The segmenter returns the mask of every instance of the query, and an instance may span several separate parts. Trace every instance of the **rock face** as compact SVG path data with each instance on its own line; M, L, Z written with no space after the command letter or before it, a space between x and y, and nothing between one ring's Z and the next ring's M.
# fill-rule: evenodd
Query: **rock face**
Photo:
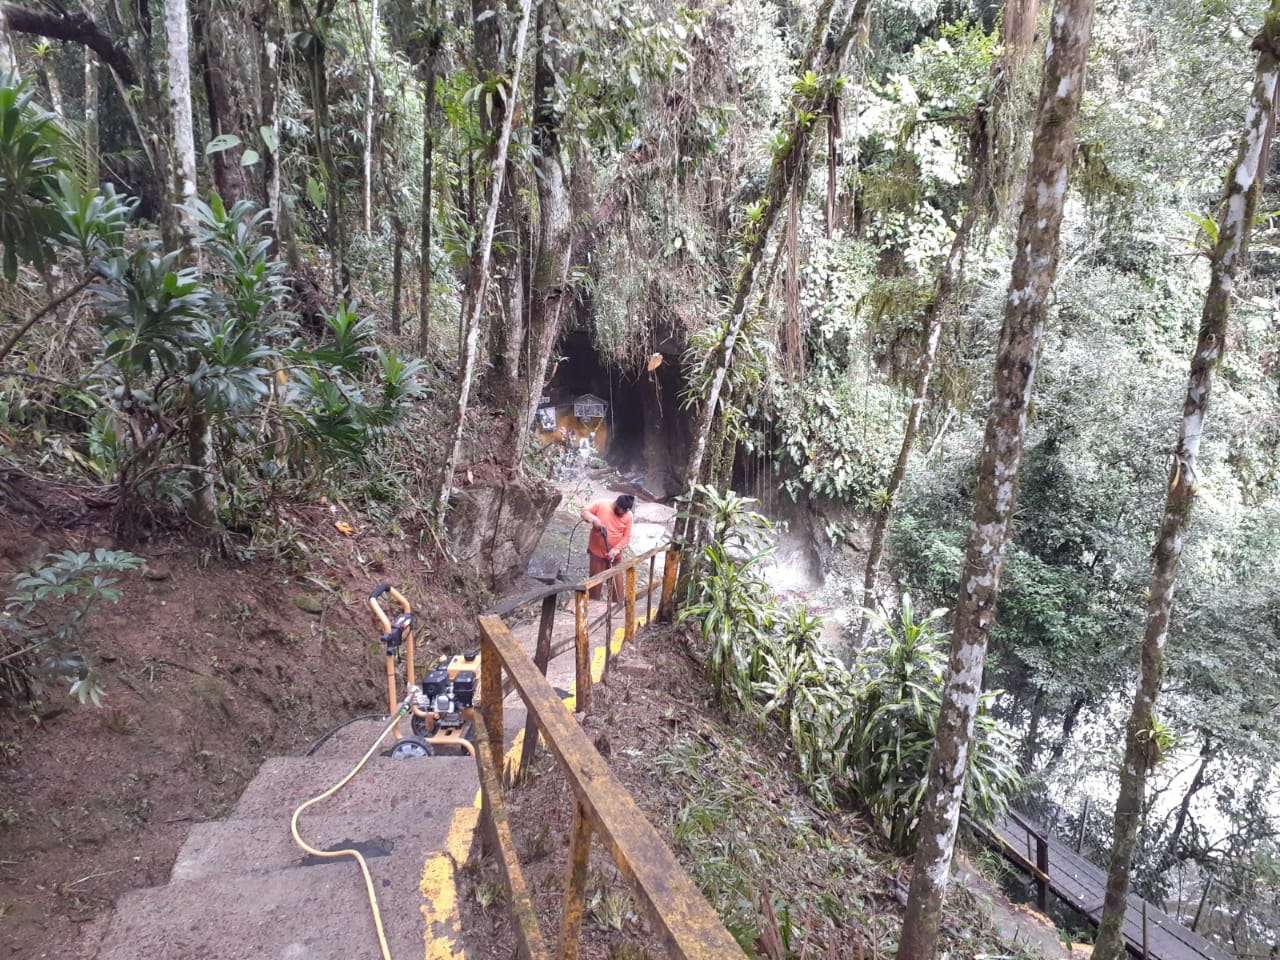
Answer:
M563 495L553 485L542 480L505 478L488 481L480 480L455 492L448 519L450 540L456 557L476 570L492 589L500 590L524 573L545 528Z

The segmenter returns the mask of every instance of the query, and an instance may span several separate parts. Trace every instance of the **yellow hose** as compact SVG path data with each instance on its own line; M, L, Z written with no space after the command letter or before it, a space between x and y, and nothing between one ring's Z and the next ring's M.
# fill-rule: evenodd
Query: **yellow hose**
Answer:
M362 855L356 849L346 849L335 851L321 851L310 846L301 837L298 830L298 819L301 813L311 806L333 795L350 781L361 769L377 750L384 738L407 713L407 707L403 704L367 752L347 775L326 791L306 801L294 810L291 821L292 836L297 845L309 855L324 858L353 857L358 863L364 878L368 897L380 944L383 960L391 960L390 952L384 930L370 872Z

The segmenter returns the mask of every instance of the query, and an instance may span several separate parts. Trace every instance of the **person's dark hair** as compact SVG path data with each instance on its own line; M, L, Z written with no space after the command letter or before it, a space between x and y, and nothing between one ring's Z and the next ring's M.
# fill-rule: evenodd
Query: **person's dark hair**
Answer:
M635 497L631 495L620 495L615 500L614 505L617 510L624 513L633 509L635 501Z

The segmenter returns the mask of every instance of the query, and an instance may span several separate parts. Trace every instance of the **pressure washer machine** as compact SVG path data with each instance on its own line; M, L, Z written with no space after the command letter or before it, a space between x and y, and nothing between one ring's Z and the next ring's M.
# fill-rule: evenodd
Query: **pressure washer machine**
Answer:
M414 615L406 597L389 584L381 584L369 595L368 602L382 630L380 641L385 651L389 714L395 718L407 701L410 709L410 735L403 737L398 719L394 726L395 741L385 754L395 759L426 757L439 752L473 755L474 711L479 701L480 656L479 651L440 658L418 686L415 680ZM405 663L406 692L404 697L398 696L397 663ZM381 598L388 595L402 610L392 618L383 607Z

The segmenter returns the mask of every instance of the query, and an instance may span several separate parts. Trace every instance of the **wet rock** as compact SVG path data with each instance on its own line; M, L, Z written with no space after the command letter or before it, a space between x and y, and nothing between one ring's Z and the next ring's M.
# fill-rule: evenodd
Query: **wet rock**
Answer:
M172 575L171 569L165 564L153 561L148 561L142 569L142 573L145 579L156 582L161 582L170 579Z
M455 491L448 521L449 532L455 555L475 570L494 589L501 589L524 573L542 535L563 495L553 485L536 479L497 479L490 481L480 481L471 486Z

